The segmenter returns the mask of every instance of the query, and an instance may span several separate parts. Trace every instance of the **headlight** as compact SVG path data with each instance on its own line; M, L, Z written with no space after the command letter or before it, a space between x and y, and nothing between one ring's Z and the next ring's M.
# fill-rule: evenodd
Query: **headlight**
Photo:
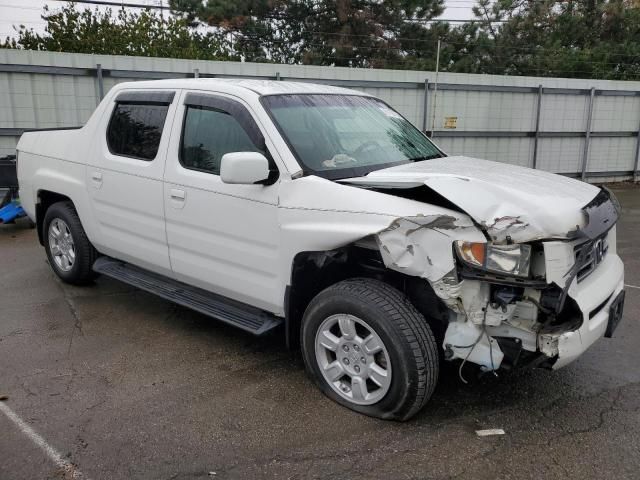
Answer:
M502 245L496 245L489 243L479 243L460 241L455 241L455 247L459 257L463 262L472 267L496 273L520 277L528 277L530 269L531 250L531 246L524 244Z

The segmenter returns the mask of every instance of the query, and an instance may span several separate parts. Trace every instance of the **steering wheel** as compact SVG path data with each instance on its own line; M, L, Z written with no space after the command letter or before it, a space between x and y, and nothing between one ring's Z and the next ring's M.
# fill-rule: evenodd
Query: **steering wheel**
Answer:
M367 150L374 148L382 148L380 144L376 141L374 140L370 140L360 145L355 151L354 149L353 155L356 155L362 153Z

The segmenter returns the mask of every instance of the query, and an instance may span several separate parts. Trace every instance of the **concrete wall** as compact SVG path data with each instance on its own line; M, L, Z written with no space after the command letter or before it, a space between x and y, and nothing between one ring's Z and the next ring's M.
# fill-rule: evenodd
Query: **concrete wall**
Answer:
M450 154L461 154L580 176L584 168L586 178L596 181L606 178L629 178L638 168L638 130L640 126L640 82L479 75L440 73L436 93L434 72L354 69L347 68L222 62L8 50L0 50L0 156L13 153L21 129L72 126L84 124L99 101L101 88L104 93L119 82L152 78L193 77L196 71L199 76L240 77L311 81L340 85L371 93L385 100L420 128L431 133L437 143ZM456 129L444 127L446 117L457 117Z

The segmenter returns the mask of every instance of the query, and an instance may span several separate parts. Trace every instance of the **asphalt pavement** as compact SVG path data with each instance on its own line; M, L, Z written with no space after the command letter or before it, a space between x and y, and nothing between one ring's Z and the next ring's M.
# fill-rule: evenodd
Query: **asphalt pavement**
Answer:
M450 365L442 371L440 384L428 406L408 423L385 422L352 413L324 397L306 377L299 356L287 351L279 335L257 338L107 278L100 278L93 287L78 288L62 284L51 272L35 232L24 223L0 226L0 394L9 397L0 403L0 479L193 479L262 478L411 479L640 478L640 188L629 186L614 189L624 208L618 231L618 250L626 265L627 301L624 318L613 339L602 339L573 364L559 371L534 370L476 378L464 385ZM502 428L505 435L477 437L476 429Z

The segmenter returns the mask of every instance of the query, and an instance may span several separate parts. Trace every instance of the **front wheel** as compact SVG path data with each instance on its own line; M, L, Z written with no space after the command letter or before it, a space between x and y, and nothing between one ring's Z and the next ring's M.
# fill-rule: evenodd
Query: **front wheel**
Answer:
M309 374L328 397L353 410L373 417L404 421L415 415L429 399L437 382L439 363L435 339L425 319L401 292L382 282L370 279L351 279L339 283L324 290L312 300L304 314L301 336L305 366Z

